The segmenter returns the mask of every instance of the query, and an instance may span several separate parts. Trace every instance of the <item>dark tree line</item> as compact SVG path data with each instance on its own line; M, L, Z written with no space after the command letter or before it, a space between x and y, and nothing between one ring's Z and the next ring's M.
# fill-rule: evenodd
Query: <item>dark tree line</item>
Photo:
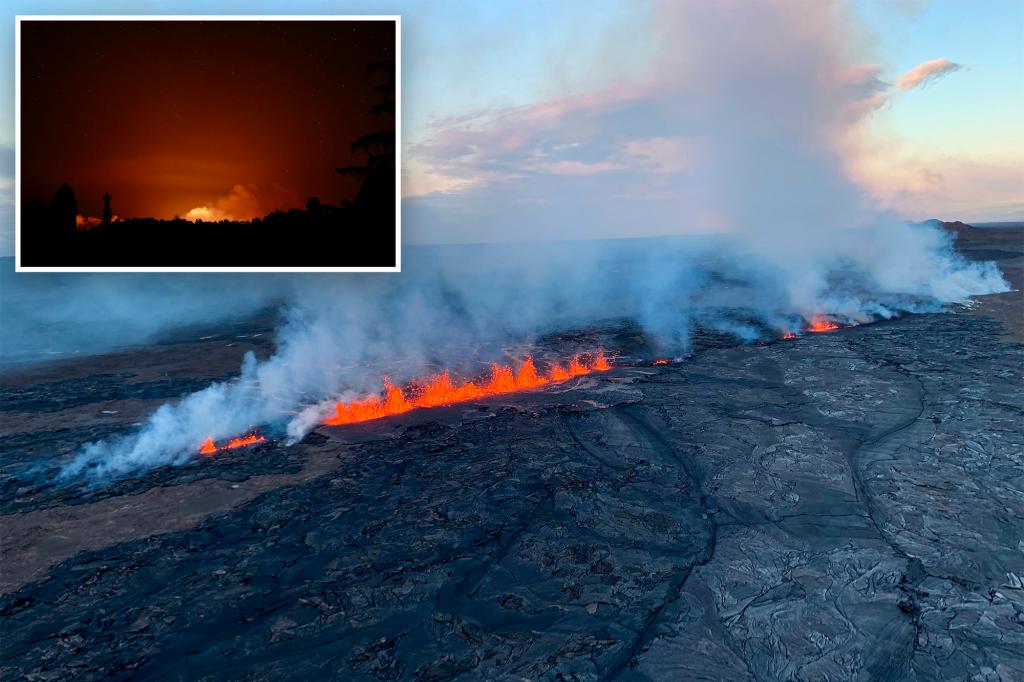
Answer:
M382 81L374 89L382 94L382 101L371 107L371 113L384 119L385 128L359 137L350 145L350 151L358 157L365 159L364 163L337 168L338 174L356 177L360 183L355 205L376 206L394 198L396 158L395 122L396 104L395 62L378 62L368 65L367 72L372 75L382 76Z
M191 221L180 219L133 218L115 221L110 193L104 194L104 209L96 225L80 224L77 200L73 188L63 183L48 203L41 198L22 204L21 254L23 266L170 266L299 267L386 266L395 264L395 178L396 158L395 121L395 66L394 62L369 64L368 76L380 80L376 88L382 99L370 109L381 122L381 129L358 138L349 145L354 164L336 169L339 174L357 177L359 187L354 198L334 205L311 196L303 209L280 210L250 221Z

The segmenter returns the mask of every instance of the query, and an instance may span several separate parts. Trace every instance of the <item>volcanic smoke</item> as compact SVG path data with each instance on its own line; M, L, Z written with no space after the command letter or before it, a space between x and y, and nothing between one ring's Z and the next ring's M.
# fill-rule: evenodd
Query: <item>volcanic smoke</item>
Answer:
M524 366L461 385L444 373L422 383L408 381L434 367L478 360L489 363L509 344L537 350L546 334L627 322L638 327L669 357L688 354L695 328L730 334L744 341L777 337L777 330L825 331L909 313L943 311L946 305L1010 288L993 262L968 262L953 249L953 236L934 225L912 224L892 214L849 177L849 142L860 137L882 83L856 67L877 62L836 2L715 2L661 3L650 62L636 82L499 112L467 112L417 150L438 174L474 180L441 197L410 197L407 223L416 233L449 243L461 236L453 226L471 227L474 245L403 246L402 273L382 276L298 277L278 280L266 297L285 312L273 356L260 360L250 353L235 380L220 382L162 407L134 432L85 446L61 474L104 479L162 465L188 463L204 438L227 439L256 425L280 430L293 443L322 423L346 423L474 397L489 390L523 390L533 381ZM685 165L624 164L626 142L675 141L665 148L688 150ZM579 158L610 159L620 171L566 175L543 170L538 161L569 150ZM119 282L110 299L144 319L157 307ZM97 309L87 290L65 301L70 316ZM198 280L177 279L176 293L190 286L206 295ZM390 373L406 387L380 386L380 373ZM667 235L654 239L607 239Z

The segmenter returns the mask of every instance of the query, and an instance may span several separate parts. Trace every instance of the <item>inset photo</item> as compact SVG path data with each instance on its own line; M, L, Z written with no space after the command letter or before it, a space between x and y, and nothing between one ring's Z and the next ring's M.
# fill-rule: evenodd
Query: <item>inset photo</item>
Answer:
M400 21L396 16L206 17L38 17L16 18L16 266L18 271L250 271L319 272L400 270Z

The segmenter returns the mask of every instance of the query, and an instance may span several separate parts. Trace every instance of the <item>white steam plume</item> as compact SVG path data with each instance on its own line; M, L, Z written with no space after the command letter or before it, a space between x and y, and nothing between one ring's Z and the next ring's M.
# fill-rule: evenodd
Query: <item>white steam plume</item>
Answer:
M670 350L685 352L693 326L704 325L748 338L760 332L752 320L782 330L818 312L861 321L963 301L970 296L1006 290L1007 284L993 264L967 263L952 251L949 238L932 226L911 226L873 208L846 175L840 149L879 86L865 59L839 2L723 0L667 3L659 14L657 33L663 47L651 69L657 81L630 89L632 101L598 96L589 110L547 106L537 140L589 130L597 139L687 139L687 162L648 164L673 200L629 217L608 201L625 180L615 170L630 161L614 143L615 163L589 162L586 173L565 174L566 164L544 164L561 172L544 175L506 173L494 181L466 183L468 189L445 200L481 208L480 227L503 224L510 233L486 235L494 241L515 239L511 232L539 225L557 235L585 238L608 234L598 206L622 224L643 219L635 234L687 234L694 219L708 217L727 234L715 239L596 241L534 246L422 247L407 250L403 274L296 278L277 354L263 363L247 357L240 380L215 385L157 411L137 432L119 440L86 445L64 474L103 477L189 460L204 437L227 438L256 425L268 425L295 440L316 426L331 400L356 398L380 389L382 372L401 382L435 363L467 358L480 344L527 339L544 332L616 317L633 318ZM508 152L510 139L529 139L535 110L473 135L473 164ZM524 143L520 167L537 167L538 150ZM464 165L439 168L448 175L473 171ZM546 202L524 202L536 187ZM464 149L456 130L443 138ZM606 174L608 186L573 184L598 181ZM742 286L719 286L728 279L747 283Z

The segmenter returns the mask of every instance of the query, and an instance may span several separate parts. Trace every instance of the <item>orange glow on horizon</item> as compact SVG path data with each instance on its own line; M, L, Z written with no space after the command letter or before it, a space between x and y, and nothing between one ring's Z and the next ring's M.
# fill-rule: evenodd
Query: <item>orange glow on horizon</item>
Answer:
M371 103L378 101L377 80L367 75L366 65L393 60L396 39L393 21L134 21L116 19L108 21L25 21L21 26L21 193L19 201L48 200L64 181L74 189L81 215L101 216L104 192L112 194L111 209L124 219L151 218L169 220L199 208L202 221L245 220L279 209L301 209L313 195L331 203L357 195L358 180L335 173L334 168L360 161L348 151L354 139L380 129L383 120L366 114ZM255 188L252 200L234 201L232 187Z

